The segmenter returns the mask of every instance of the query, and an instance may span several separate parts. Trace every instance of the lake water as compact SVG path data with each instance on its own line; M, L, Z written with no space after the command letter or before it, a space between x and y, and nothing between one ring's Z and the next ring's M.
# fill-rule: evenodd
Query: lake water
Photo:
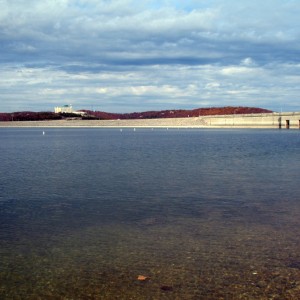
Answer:
M82 129L23 129L1 128L0 133L1 168L0 173L0 299L300 299L300 132L296 130L256 130L144 129ZM139 275L146 276L146 280L138 280Z

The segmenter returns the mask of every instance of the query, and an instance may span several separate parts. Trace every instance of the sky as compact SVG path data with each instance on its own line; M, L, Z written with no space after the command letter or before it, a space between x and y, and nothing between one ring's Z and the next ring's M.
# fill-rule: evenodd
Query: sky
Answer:
M258 107L279 111L300 111L300 0L147 0L0 0L0 112L31 111L53 111L55 106L70 104L76 109L87 109L119 113L171 109L191 109L203 107L244 106Z

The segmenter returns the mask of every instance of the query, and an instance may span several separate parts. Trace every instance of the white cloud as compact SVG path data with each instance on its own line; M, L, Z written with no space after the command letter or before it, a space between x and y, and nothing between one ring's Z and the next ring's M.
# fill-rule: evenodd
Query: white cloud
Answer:
M251 66L255 66L256 65L253 59L249 57L246 58L241 61L241 65L243 66L247 66L247 67Z
M245 76L243 75L250 76L257 75L257 70L249 67L239 66L228 66L230 67L225 67L221 69L220 73L223 75L230 76Z

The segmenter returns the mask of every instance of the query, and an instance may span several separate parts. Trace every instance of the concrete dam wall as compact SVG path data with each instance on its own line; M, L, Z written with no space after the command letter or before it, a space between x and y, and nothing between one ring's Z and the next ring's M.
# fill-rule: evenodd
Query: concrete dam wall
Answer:
M300 129L300 112L287 112L285 113L277 113L255 114L227 115L225 116L213 116L201 117L202 121L206 126L211 127L224 127L255 128L283 128Z
M45 121L24 121L0 122L0 127L121 127L151 127L155 128L164 127L180 127L203 128L275 128L300 129L300 112L286 112L284 113L274 113L252 114L223 115L209 116L204 116L185 118L146 119L120 120L67 120Z

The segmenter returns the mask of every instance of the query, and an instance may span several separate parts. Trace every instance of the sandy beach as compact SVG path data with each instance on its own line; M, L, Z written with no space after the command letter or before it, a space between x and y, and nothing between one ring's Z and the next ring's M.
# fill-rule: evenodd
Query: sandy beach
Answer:
M174 127L193 127L197 128L206 127L208 126L202 123L200 118L175 118L169 119L144 119L122 120L72 120L38 121L20 121L4 122L0 122L0 127L65 127L105 127L136 128L148 128L155 127L159 128Z

